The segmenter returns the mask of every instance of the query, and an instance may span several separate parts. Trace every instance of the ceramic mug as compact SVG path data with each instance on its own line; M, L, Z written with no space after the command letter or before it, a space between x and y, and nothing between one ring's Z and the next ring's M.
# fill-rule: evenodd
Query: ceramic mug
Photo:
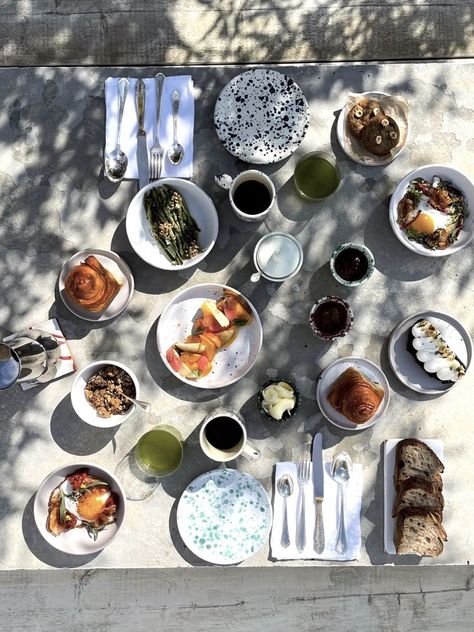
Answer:
M234 178L226 174L222 174L215 176L216 183L223 188L229 191L229 198L231 206L236 215L244 221L251 222L261 221L271 210L276 200L276 192L273 183L269 177L261 171L255 170L248 170L241 173Z
M241 455L252 460L257 460L260 456L260 451L249 444L247 440L247 434L243 417L236 411L229 408L220 407L214 410L207 415L203 422L200 432L199 438L201 447L206 456L215 461L224 462L234 459Z

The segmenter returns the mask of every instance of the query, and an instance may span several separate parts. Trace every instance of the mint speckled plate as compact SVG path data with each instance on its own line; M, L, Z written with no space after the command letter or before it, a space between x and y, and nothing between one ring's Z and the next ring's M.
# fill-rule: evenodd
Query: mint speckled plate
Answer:
M185 544L196 556L210 563L227 565L239 563L257 552L267 539L272 523L272 511L270 501L265 490L257 480L247 474L231 469L217 469L203 474L194 480L186 489L180 499L177 510L177 523L180 534Z

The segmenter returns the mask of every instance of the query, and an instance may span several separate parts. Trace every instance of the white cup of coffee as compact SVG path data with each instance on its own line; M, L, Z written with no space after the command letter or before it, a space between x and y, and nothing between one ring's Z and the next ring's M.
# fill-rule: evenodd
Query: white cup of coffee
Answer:
M244 419L237 411L227 408L222 407L214 410L206 416L201 427L199 438L201 447L206 456L215 461L222 462L226 462L234 459L241 455L253 460L257 460L260 456L260 451L248 443Z
M254 222L261 221L270 211L275 203L276 193L273 183L269 177L262 172L257 170L248 170L241 173L234 178L226 174L222 174L215 176L216 183L223 188L228 190L230 203L236 215L241 219L248 222Z

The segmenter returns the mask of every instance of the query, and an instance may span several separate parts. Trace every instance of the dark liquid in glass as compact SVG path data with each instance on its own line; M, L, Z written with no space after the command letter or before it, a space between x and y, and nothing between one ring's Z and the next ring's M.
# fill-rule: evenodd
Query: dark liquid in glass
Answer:
M234 203L241 212L250 215L263 213L270 206L271 200L271 194L267 187L261 182L253 180L247 180L238 185L233 195L233 199Z
M336 257L334 264L336 273L343 279L349 282L357 281L361 279L366 275L368 268L368 260L364 253L357 249L353 248L347 248L339 253Z
M205 428L205 437L210 444L217 449L222 450L229 450L236 447L239 442L241 441L243 434L242 428L236 420L230 417L223 416L221 417L217 417L209 421Z
M316 308L315 312L311 315L311 319L316 328L324 335L335 335L346 329L348 312L345 306L339 302L329 300L329 301L323 303Z

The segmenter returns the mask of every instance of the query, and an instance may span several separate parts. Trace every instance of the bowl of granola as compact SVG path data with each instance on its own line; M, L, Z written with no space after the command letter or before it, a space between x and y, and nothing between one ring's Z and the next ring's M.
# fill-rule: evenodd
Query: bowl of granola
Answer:
M99 360L88 365L78 372L73 383L71 391L71 402L76 413L84 422L99 428L111 428L121 424L132 415L136 407L126 397L139 398L139 385L138 380L133 371L120 362L108 360Z

